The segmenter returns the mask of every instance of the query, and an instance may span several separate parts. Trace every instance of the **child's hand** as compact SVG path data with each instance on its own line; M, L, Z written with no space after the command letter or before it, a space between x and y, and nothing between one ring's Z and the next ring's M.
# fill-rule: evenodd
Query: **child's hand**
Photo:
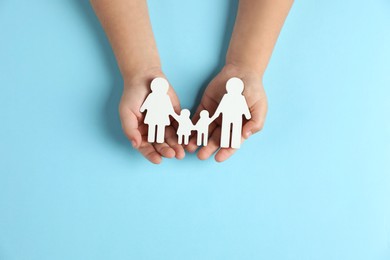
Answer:
M165 136L165 143L160 144L156 143L151 144L147 142L147 134L148 126L144 124L144 114L140 112L140 108L145 99L150 92L150 84L153 79L157 77L165 77L159 69L153 69L155 70L146 72L141 75L134 76L129 79L124 78L124 90L119 107L119 111L123 130L127 137L131 142L133 147L137 149L150 161L157 164L161 162L162 157L182 159L185 155L183 147L177 143L176 131L172 125L166 127ZM172 102L176 114L180 112L180 103L171 85L168 94Z
M245 97L251 113L251 120L243 122L243 136L242 140L249 138L249 136L261 130L264 124L267 111L267 98L262 83L262 77L252 70L240 68L232 65L226 65L222 70L210 83L205 91L200 104L194 116L194 122L198 120L200 111L205 109L209 111L212 116L224 94L226 94L226 84L227 80L233 77L237 77L243 80L245 87L243 94ZM219 149L215 156L215 161L222 162L229 158L236 150L232 148L220 148L221 121L221 117L220 117L210 125L208 145L199 149L198 158L202 160L209 158L211 155ZM196 136L191 138L189 145L185 148L191 152L195 152L197 148L196 141Z

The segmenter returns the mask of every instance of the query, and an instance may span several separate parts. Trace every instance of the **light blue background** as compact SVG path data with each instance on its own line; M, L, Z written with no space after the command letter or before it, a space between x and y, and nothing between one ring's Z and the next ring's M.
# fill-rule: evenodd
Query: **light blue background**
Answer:
M39 0L35 1L2 0L0 6L0 260L23 259L225 259L318 259L367 260L390 259L390 27L390 2L386 0L366 1L339 0L297 1L290 13L275 50L264 80L270 105L266 126L262 133L252 137L229 161L219 164L212 160L200 161L193 155L188 155L183 161L166 160L159 166L150 164L131 148L121 132L117 110L122 81L108 42L88 2ZM220 67L234 19L236 2L222 0L204 1L149 0L150 12L165 72L175 87L183 106L193 109L202 90Z

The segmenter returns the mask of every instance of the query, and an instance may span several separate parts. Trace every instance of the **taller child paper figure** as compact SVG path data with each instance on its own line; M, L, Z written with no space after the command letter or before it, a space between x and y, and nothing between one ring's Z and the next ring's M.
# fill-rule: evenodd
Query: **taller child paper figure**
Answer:
M169 88L169 84L165 78L155 78L151 83L151 88L152 92L148 95L141 107L140 112L147 110L144 121L148 126L148 142L153 143L153 142L164 143L165 127L170 125L170 115L180 124L177 130L178 140L179 144L187 144L192 130L197 130L197 145L207 145L208 137L208 129L211 122L212 122L222 114L221 139L220 147L225 148L231 147L238 149L241 143L242 124L243 114L248 121L251 117L246 100L242 93L244 89L244 84L242 80L238 78L232 78L227 81L226 86L227 93L222 98L213 116L210 118L207 110L201 111L200 118L194 127L190 119L190 111L184 108L178 116L175 112L170 99L167 93ZM155 138L156 134L157 127L157 138Z

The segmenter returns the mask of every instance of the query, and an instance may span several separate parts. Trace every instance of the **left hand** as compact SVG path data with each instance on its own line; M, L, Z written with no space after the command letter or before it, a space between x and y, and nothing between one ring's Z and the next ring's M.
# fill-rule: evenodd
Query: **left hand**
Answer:
M205 91L200 104L193 118L193 122L197 122L200 111L205 110L209 111L210 114L214 114L224 94L226 94L226 84L227 80L233 77L237 77L244 81L245 88L243 94L245 96L251 115L251 119L243 121L242 142L253 134L259 132L263 127L265 121L267 110L267 99L262 82L262 76L255 72L249 69L245 69L232 65L226 65L221 71L209 84ZM217 151L214 159L218 162L222 162L228 159L237 150L233 148L220 148L221 123L222 123L221 117L220 117L210 124L208 145L199 149L198 158L202 160L208 159L213 154ZM192 136L189 143L186 148L190 152L195 152L198 148L196 144L196 137Z

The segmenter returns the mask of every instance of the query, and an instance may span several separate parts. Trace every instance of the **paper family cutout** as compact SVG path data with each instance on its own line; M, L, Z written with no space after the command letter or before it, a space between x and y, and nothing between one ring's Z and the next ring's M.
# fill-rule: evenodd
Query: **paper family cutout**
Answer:
M225 148L231 147L236 149L240 148L241 140L243 115L248 121L251 116L246 100L242 93L244 89L244 84L241 79L234 77L229 79L226 84L226 89L227 93L223 96L213 116L210 118L208 110L202 110L198 121L193 125L190 116L190 111L187 109L182 109L180 114L176 114L168 94L169 84L166 79L160 77L152 80L151 85L151 92L147 97L141 107L139 112L146 112L144 123L148 125L148 137L147 139L149 143L164 143L165 127L170 125L170 115L178 122L177 137L178 135L178 144L183 144L188 145L192 130L197 132L197 146L207 146L209 125L222 114L222 121L220 147Z

